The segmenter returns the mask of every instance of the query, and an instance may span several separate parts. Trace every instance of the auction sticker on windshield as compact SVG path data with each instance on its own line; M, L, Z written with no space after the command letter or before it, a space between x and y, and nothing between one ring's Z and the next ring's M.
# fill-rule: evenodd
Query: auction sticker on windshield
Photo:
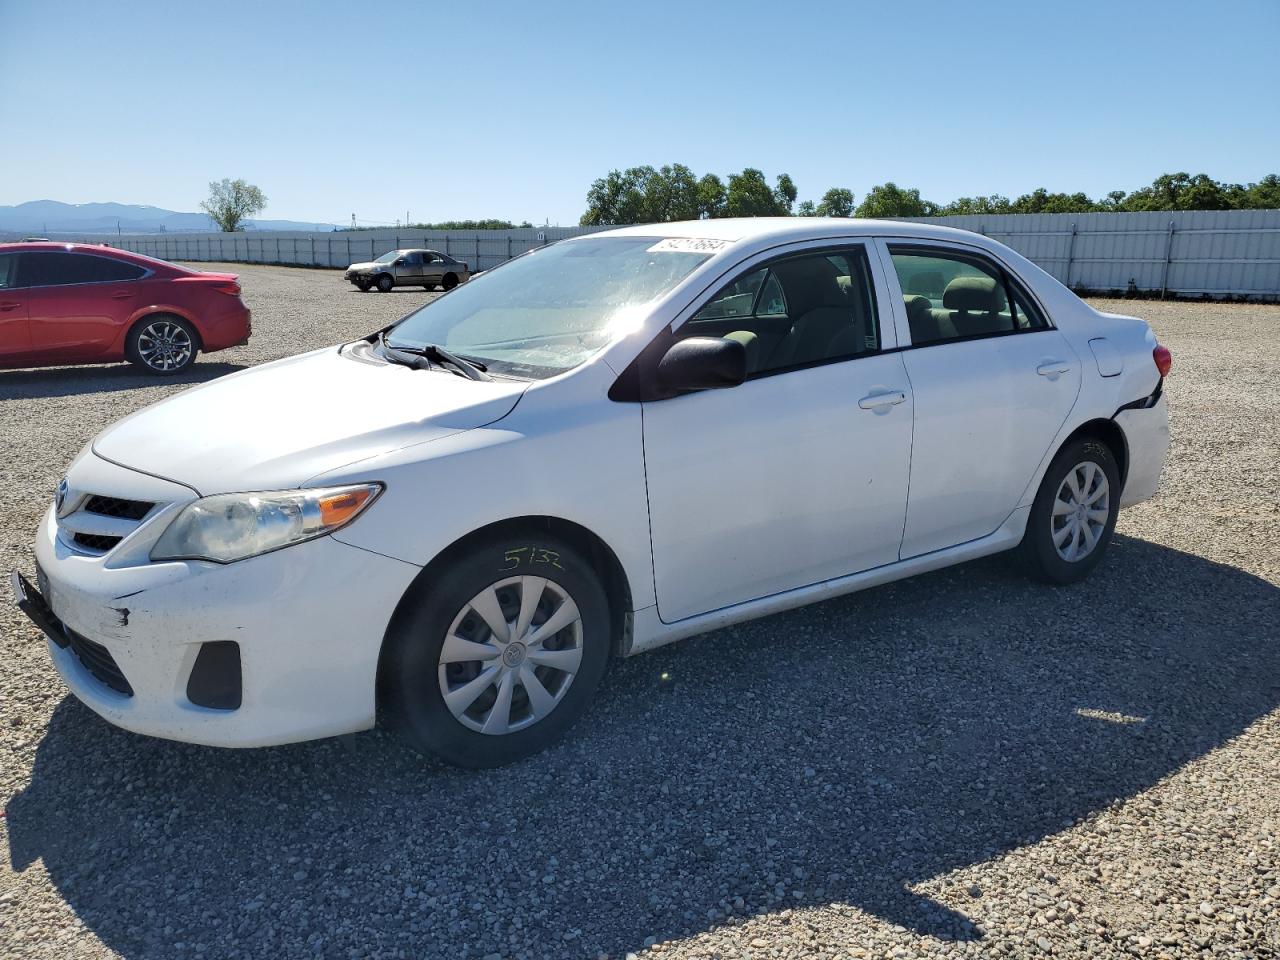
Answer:
M731 245L730 241L715 239L683 238L665 238L648 248L646 252L686 252L715 253L726 249Z

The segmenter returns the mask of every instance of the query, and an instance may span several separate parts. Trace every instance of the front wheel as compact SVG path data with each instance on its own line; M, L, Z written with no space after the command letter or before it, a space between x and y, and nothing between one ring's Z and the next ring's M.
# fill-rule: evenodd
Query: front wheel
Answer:
M474 768L494 767L534 754L557 740L585 712L604 674L610 651L610 605L591 563L570 544L532 530L490 539L475 546L428 583L416 584L401 606L388 633L387 657L383 669L385 697L392 721L418 747L456 765Z
M1084 579L1101 561L1113 534L1119 510L1121 480L1115 456L1107 445L1096 439L1088 438L1073 442L1062 449L1050 464L1031 509L1021 551L1031 573L1051 584L1068 584Z
M166 315L152 317L140 322L130 333L125 346L127 359L131 362L152 374L167 376L182 373L194 363L198 350L195 329L184 320Z
M380 292L390 292L394 285L394 280L389 274L381 274L376 281L376 286Z
M367 292L371 289L372 283L366 279L360 279L354 283L361 292Z

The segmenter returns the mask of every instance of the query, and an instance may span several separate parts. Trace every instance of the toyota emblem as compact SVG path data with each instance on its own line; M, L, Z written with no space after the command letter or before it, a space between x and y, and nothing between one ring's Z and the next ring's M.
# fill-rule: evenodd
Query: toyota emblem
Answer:
M55 506L57 514L61 514L69 489L68 482L66 478L63 478L56 489L55 500Z

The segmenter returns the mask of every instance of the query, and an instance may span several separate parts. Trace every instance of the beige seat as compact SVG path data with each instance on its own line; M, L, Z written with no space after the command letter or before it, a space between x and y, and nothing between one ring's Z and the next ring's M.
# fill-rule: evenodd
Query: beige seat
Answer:
M865 320L861 316L860 298L847 296L839 283L840 273L834 264L822 257L807 257L776 264L774 271L783 287L792 324L791 330L775 347L768 361L768 368L773 369L803 364L831 356L830 349L837 337L841 336L853 343L865 343Z
M946 310L933 310L931 300L925 296L909 295L904 298L912 343L916 345L956 338L956 331Z
M1003 286L992 277L984 276L960 276L950 281L945 290L943 300L943 309L950 312L949 318L958 336L965 337L1001 332L1012 328L1011 317L1001 315L1001 311L1007 309L1007 300Z

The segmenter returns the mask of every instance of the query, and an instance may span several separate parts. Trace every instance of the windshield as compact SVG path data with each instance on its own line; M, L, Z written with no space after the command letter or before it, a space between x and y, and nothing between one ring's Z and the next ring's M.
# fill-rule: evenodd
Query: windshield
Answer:
M581 364L636 320L638 309L671 289L718 248L697 247L697 242L663 240L657 237L599 237L568 241L541 248L480 275L406 317L388 335L392 346L415 348L436 344L462 356L484 362L492 372L537 379L553 376Z
M393 250L375 259L373 262L380 263L391 263L400 256L401 251Z

